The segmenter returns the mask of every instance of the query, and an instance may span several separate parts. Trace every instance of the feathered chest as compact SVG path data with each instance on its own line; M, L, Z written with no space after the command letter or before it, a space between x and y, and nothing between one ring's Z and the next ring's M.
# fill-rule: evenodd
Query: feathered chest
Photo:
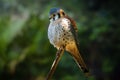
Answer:
M71 22L67 19L66 18L62 18L57 20L56 20L52 22L50 22L50 24L48 28L48 37L50 41L50 43L54 45L55 47L59 48L59 46L64 45L68 43L73 40L73 36L70 29Z

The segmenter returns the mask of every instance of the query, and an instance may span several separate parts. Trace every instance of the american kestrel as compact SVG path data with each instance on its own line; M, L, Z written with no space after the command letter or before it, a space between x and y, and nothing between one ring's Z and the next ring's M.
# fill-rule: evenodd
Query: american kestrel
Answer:
M48 29L48 37L51 44L58 49L62 46L66 46L64 47L66 51L67 51L71 54L81 70L85 73L88 73L89 72L84 62L82 57L81 56L80 52L78 39L77 32L78 31L74 20L69 17L62 9L58 8L53 8L50 10L49 17L50 23Z

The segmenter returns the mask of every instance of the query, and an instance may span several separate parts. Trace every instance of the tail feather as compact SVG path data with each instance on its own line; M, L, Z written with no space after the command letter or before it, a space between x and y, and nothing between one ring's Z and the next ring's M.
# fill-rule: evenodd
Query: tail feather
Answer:
M87 78L89 76L89 72L88 68L87 68L85 63L80 54L81 53L77 53L77 55L75 55L73 54L74 59L78 65L79 67L85 75Z
M87 68L85 63L80 53L80 52L77 47L75 43L74 44L66 46L66 49L69 53L70 51L70 55L71 54L78 65L79 67L83 72L86 76L87 78L89 76L89 72L88 68Z

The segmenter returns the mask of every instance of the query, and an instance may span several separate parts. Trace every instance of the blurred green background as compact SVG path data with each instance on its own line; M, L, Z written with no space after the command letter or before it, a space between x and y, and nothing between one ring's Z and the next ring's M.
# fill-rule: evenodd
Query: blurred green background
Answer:
M0 0L0 80L44 80L46 76L49 71L53 61L55 57L56 50L49 42L47 35L47 30L49 23L48 15L49 11L52 7L59 7L65 10L65 12L75 20L77 24L80 44L81 48L81 53L92 75L88 80L119 80L120 70L119 65L120 67L120 61L119 63L120 57L120 4L119 0L118 1L110 0L52 0ZM65 52L53 76L53 80L85 80L84 76L76 64L71 56L66 52Z

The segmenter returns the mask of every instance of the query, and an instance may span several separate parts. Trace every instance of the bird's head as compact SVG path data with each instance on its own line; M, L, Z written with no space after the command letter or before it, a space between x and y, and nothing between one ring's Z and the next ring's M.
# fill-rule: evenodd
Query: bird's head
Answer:
M52 8L51 10L50 8L49 17L50 21L53 21L65 16L65 13L62 9L58 8Z

